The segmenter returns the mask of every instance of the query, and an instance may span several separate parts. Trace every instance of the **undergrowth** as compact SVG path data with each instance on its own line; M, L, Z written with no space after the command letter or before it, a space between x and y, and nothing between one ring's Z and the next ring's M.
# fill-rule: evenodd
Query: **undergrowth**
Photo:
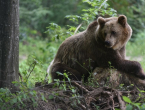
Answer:
M28 37L27 39L22 41L19 43L20 47L19 52L19 71L22 76L23 80L29 79L28 80L28 81L34 84L36 82L40 82L44 80L47 73L46 71L49 64L52 60L54 57L58 47L59 43L45 41L38 38L34 38ZM35 63L34 68L32 68L34 63ZM30 76L29 77L29 78L26 77Z

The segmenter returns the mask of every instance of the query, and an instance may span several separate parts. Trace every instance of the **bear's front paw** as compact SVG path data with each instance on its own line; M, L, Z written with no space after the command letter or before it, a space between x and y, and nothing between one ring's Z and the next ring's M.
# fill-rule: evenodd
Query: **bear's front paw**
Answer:
M145 79L145 74L143 70L142 69L139 73L138 71L138 74L136 74L138 78L143 79Z

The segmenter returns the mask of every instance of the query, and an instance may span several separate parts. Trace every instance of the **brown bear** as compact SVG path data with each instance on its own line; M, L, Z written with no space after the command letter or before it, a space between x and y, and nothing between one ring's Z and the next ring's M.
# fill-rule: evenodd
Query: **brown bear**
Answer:
M145 75L141 66L139 62L133 61L125 60L125 47L132 34L132 30L128 23L127 22L127 17L123 15L118 16L120 17L116 17L104 18L100 17L95 21L91 23L85 31L79 33L68 38L61 44L55 57L52 65L50 70L50 74L52 78L52 80L56 79L60 79L62 80L64 78L63 75L59 75L58 72L62 73L66 72L70 79L81 81L83 75L86 81L90 74L96 67L100 67L107 68L111 65L112 66L118 70L126 73L131 74L142 79L145 79Z

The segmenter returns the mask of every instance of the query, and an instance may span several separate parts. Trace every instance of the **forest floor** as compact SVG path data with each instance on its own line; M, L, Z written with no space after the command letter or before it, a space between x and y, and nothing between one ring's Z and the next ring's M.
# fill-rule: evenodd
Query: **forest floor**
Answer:
M26 106L27 109L36 110L133 110L131 109L141 110L141 105L144 105L141 103L144 99L144 93L141 93L137 87L133 86L128 86L128 88L124 88L123 86L116 87L116 88L106 86L102 87L92 86L87 84L87 85L82 84L80 81L61 81L59 82L42 85L42 83L37 83L35 86L34 90L37 91L37 105L35 106L33 106L32 102L25 102ZM44 97L42 99L42 95L43 93Z

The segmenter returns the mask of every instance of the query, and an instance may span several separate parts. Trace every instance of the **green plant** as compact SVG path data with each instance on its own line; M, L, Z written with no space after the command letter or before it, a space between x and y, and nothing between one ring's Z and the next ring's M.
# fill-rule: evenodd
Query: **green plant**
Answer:
M126 105L126 110L132 110L136 108L140 110L144 110L145 108L145 104L143 103L136 103L131 101L128 97L124 96L123 95L123 100L128 103L130 103Z
M72 35L77 33L78 32L80 31L78 30L84 30L87 25L91 22L96 19L96 16L100 16L101 14L103 16L107 14L108 15L112 16L116 16L116 11L114 9L110 8L108 2L107 4L107 0L102 1L98 0L82 0L82 3L85 4L89 5L89 8L88 9L84 9L82 10L82 14L80 15L68 15L65 17L75 24L75 26L73 25L67 25L66 30L67 28L66 32L63 32L63 28L57 24L55 23L50 23L50 26L46 28L48 28L49 29L45 32L48 33L50 33L48 34L56 39L62 39L62 41L66 38Z
M138 97L137 99L136 97L136 100L132 102L129 97L125 96L123 96L123 100L129 104L126 104L126 109L128 110L132 110L136 108L139 110L144 110L145 108L145 103L143 102L145 102L144 98L144 94L141 93L145 93L145 91L143 90L139 90L141 89L137 88L139 92Z
M20 90L15 93L11 93L11 91L10 90L6 88L4 89L5 88L0 88L0 102L1 110L5 110L14 109L12 110L18 109L22 109L26 107L28 102L32 103L32 106L35 107L37 106L37 99L38 101L37 92L34 90L29 90L31 89L27 87L26 84L27 83L21 82L13 82L13 84L14 84L18 87L19 87Z
M39 38L33 38L29 37L23 40L19 43L20 48L19 53L20 58L19 65L19 71L22 76L24 82L27 78L29 74L30 75L28 81L29 82L33 83L34 86L35 82L40 82L44 80L47 73L46 72L47 68L49 64L52 60L54 57L57 50L59 44L54 42L49 42L46 40L44 41ZM35 67L34 65L35 62ZM33 67L33 71L32 69Z

